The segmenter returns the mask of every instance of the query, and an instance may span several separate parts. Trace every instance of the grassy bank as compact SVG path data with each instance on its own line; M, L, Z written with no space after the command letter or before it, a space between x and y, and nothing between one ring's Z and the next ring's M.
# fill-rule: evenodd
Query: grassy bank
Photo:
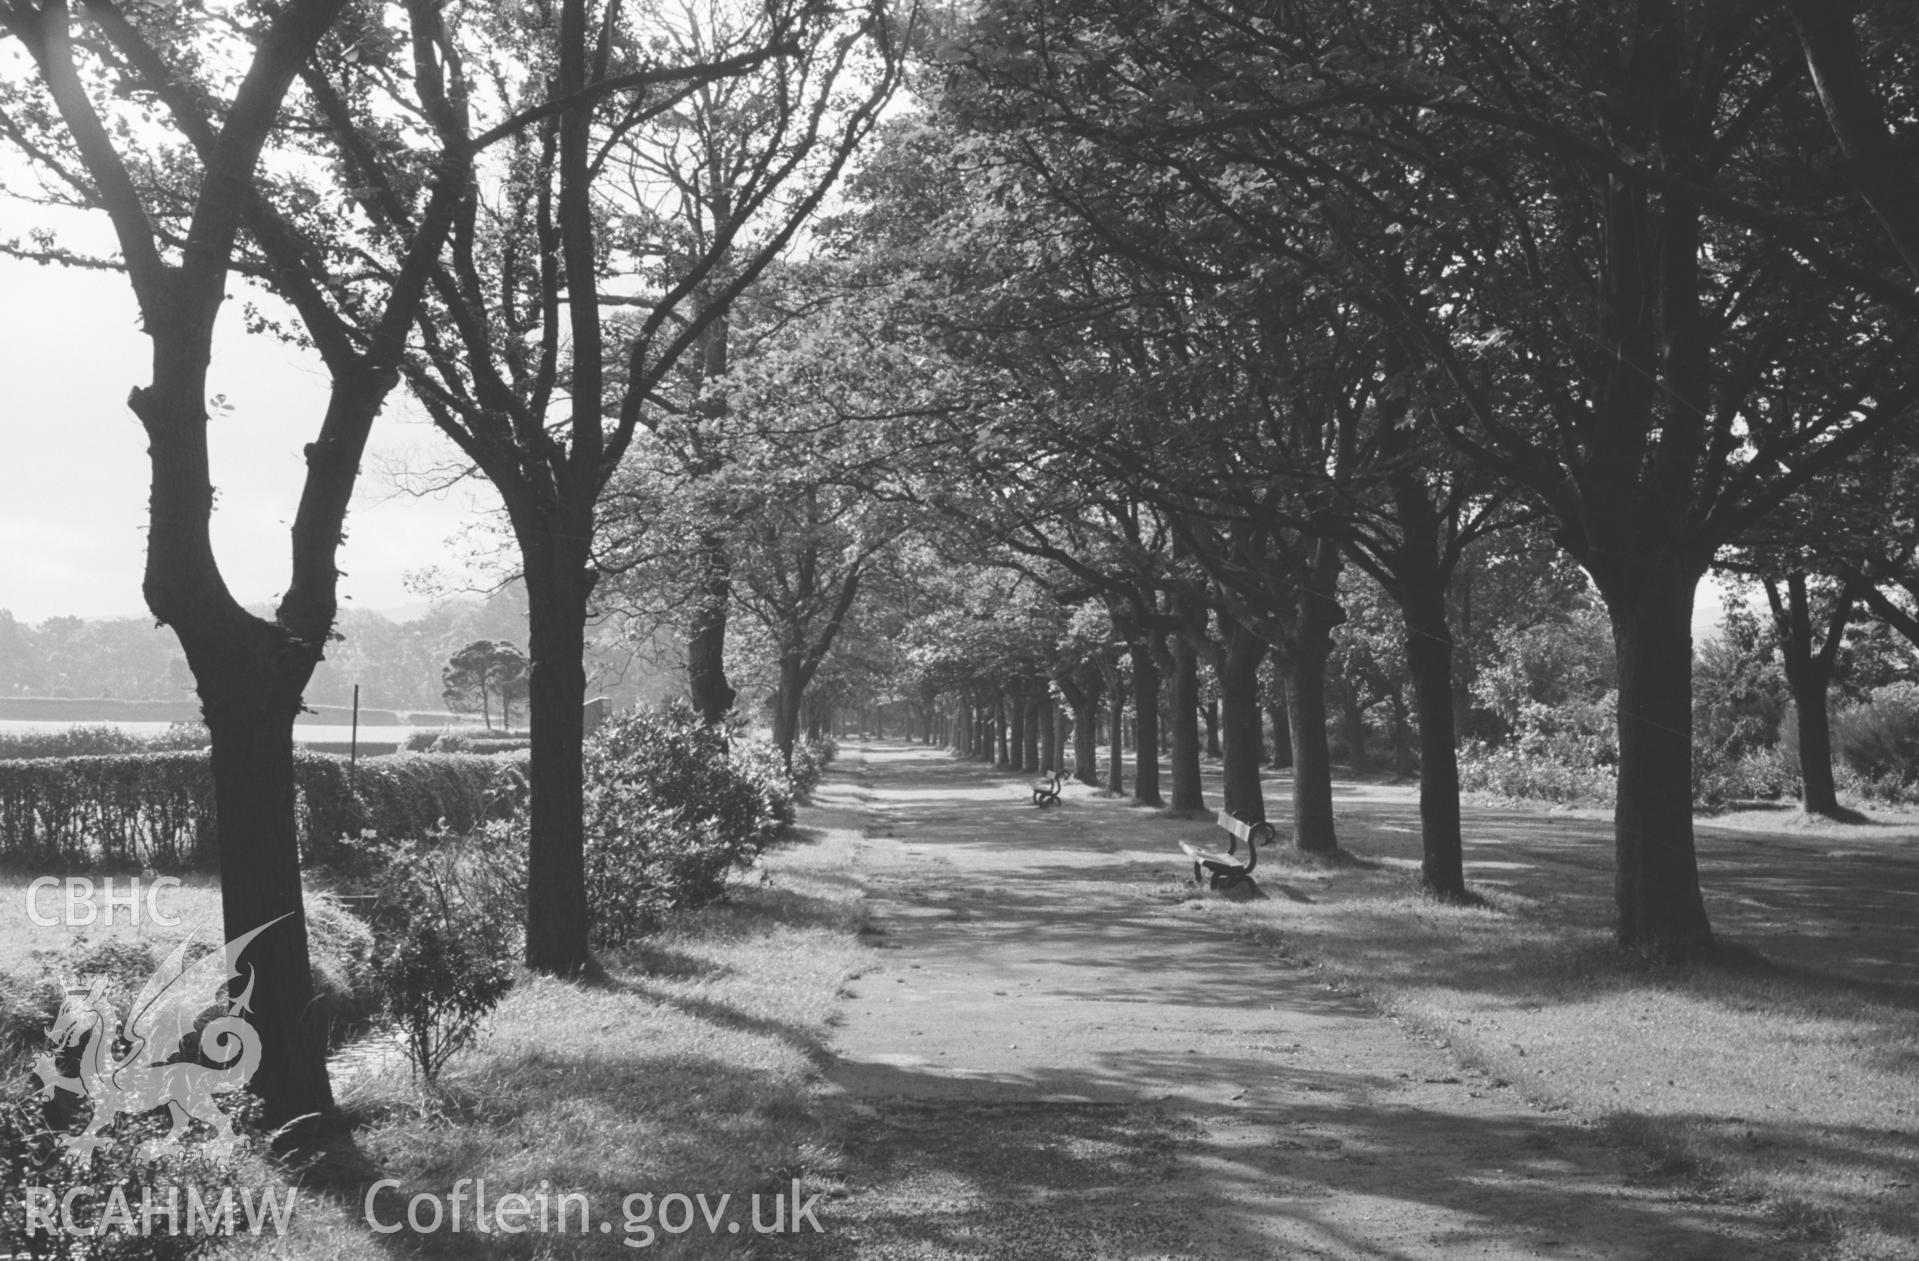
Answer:
M1911 986L1872 978L1869 960L1846 956L1847 925L1824 923L1821 898L1804 898L1795 922L1773 932L1729 904L1714 906L1725 945L1715 960L1679 968L1651 968L1625 957L1611 945L1608 917L1610 867L1603 861L1539 863L1516 841L1501 841L1500 859L1479 863L1489 908L1442 908L1418 895L1404 839L1348 828L1348 848L1377 857L1375 868L1330 873L1262 863L1260 875L1275 899L1229 909L1246 929L1449 1047L1465 1062L1553 1107L1609 1129L1645 1154L1645 1177L1688 1183L1695 1192L1761 1202L1813 1256L1891 1260L1919 1255L1919 1010Z

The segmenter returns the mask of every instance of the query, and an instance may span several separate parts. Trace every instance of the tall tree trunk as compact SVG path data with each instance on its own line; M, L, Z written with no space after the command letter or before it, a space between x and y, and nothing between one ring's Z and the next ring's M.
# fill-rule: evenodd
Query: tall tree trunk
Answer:
M1829 695L1841 645L1863 582L1853 578L1844 584L1827 615L1823 643L1814 645L1811 597L1804 572L1787 574L1783 598L1778 581L1768 576L1764 581L1785 674L1794 700L1804 812L1832 818L1845 817L1837 799L1829 716Z
M791 770L794 749L797 744L802 696L805 683L804 658L800 650L788 650L782 654L779 665L779 680L775 696L773 734L775 745L780 750L787 768Z
M1096 695L1089 692L1084 702L1075 706L1073 733L1074 755L1074 779L1095 788L1098 784L1098 717L1099 703Z
M529 599L530 839L527 875L528 898L525 955L529 968L557 975L575 975L590 963L584 869L582 708L585 700L584 648L588 598L593 584L584 543L593 534L590 525L566 532L561 540L546 538L539 523L519 533Z
M223 646L210 637L181 638L195 672L211 741L223 916L228 940L286 916L250 944L243 958L265 982L256 986L249 1020L260 1037L260 1060L250 1088L265 1102L269 1123L277 1126L311 1114L329 1115L334 1107L325 1062L327 1030L315 1011L296 827L293 728L310 665L289 669L285 638L267 623L245 624L235 620Z
M1014 685L1009 691L1008 707L1010 714L1009 755L1006 763L1007 769L1018 771L1027 769L1025 762L1028 705L1025 694L1026 689L1023 683Z
M1043 769L1040 759L1041 727L1045 714L1042 699L1045 693L1043 684L1035 682L1028 684L1024 703L1026 711L1023 770L1037 772Z
M1008 702L1005 692L996 693L994 726L995 730L995 751L994 762L997 769L1008 770L1012 769L1008 715Z
M1293 759L1295 845L1305 853L1329 853L1337 849L1332 796L1331 758L1327 735L1326 663L1332 647L1332 631L1345 618L1336 596L1344 554L1330 539L1316 538L1306 542L1306 565L1291 615L1286 658Z
M1097 787L1098 783L1098 707L1099 689L1096 685L1082 686L1087 674L1083 671L1061 679L1062 692L1072 710L1073 776L1078 782Z
M1039 753L1039 772L1050 775L1059 765L1059 725L1055 718L1054 707L1050 697L1041 704L1039 719L1041 742Z
M1221 714L1223 798L1226 811L1249 824L1266 820L1259 764L1262 743L1259 670L1268 645L1249 629L1221 618L1226 641L1216 655Z
M1422 885L1442 900L1460 901L1468 897L1464 878L1454 702L1453 649L1441 574L1434 568L1410 569L1401 579L1399 594L1405 631L1405 650L1419 724Z
M1290 769L1294 762L1291 729L1290 706L1282 696L1269 700L1268 709L1273 738L1271 765L1275 770ZM1283 678L1275 682L1275 688L1284 690Z
M1164 804L1159 788L1159 707L1160 673L1150 645L1141 641L1130 648L1133 682L1136 736L1134 751L1135 768L1132 800L1138 804L1158 807Z
M733 707L738 695L728 682L725 670L725 645L731 601L731 562L723 539L704 535L699 554L700 576L688 626L686 656L689 697L696 711L709 723L720 721Z
M1414 751L1409 712L1404 688L1396 687L1389 692L1387 699L1390 720L1393 774L1397 778L1411 777L1417 770L1417 761Z
M1343 690L1341 709L1342 724L1350 768L1354 774L1365 774L1373 768L1367 745L1367 728L1361 694L1358 686L1349 686Z
M1683 959L1710 947L1712 936L1699 885L1692 815L1691 684L1691 620L1698 569L1654 562L1618 567L1601 586L1611 618L1618 669L1618 778L1615 813L1617 937L1622 945L1654 959Z
M1109 742L1107 790L1116 796L1124 792L1123 735L1125 726L1124 703L1121 674L1116 664L1105 668L1108 698Z
M1199 719L1198 655L1195 646L1185 635L1175 632L1169 638L1170 661L1172 666L1171 709L1171 749L1172 809L1181 812L1202 812L1205 808L1201 777L1201 749Z
M1331 757L1326 729L1327 713L1325 690L1327 648L1301 644L1296 648L1289 666L1289 712L1292 758L1295 843L1302 852L1329 853L1337 848L1331 786Z
M1802 809L1806 813L1832 818L1841 816L1842 812L1837 797L1829 713L1828 688L1808 682L1797 682L1791 687L1794 703L1799 765L1802 777Z

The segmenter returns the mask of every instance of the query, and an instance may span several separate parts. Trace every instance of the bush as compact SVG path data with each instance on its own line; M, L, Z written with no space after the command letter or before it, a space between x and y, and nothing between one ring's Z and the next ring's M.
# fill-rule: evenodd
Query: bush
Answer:
M425 916L409 921L404 931L384 945L374 969L388 1015L398 1027L404 1049L417 1071L430 1082L436 1079L449 1058L474 1040L481 1022L498 1004L511 987L512 974L502 962L491 956L477 934L476 916L464 911L444 921Z
M1718 806L1739 800L1777 800L1784 797L1797 797L1801 788L1801 779L1796 759L1784 744L1755 748L1735 756L1726 756L1723 749L1701 740L1696 733L1694 743L1694 801L1696 805Z
M1503 799L1552 802L1563 804L1612 804L1616 788L1616 771L1611 764L1598 764L1588 759L1569 761L1543 750L1514 745L1489 747L1473 742L1462 748L1458 759L1461 791L1480 793Z
M85 1111L57 1128L50 1119L62 1105L42 1103L25 1074L8 1074L0 1093L0 1196L10 1208L0 1216L0 1256L39 1261L88 1261L123 1258L162 1261L229 1254L247 1228L242 1198L258 1195L263 1171L256 1160L247 1171L233 1154L200 1142L157 1143L170 1124L167 1110L119 1118L113 1127L116 1140L98 1149L89 1161L71 1157L54 1146L58 1132L79 1130ZM83 1233L50 1233L30 1226L26 1211L28 1187L51 1194L56 1219L65 1203ZM225 1196L234 1204L232 1239L223 1235L229 1224L218 1210ZM191 1216L195 1200L212 1216L213 1229L203 1234L201 1220ZM156 1207L150 1222L142 1222L144 1204ZM122 1203L131 1213L124 1219L119 1212Z
M729 756L736 770L753 784L761 795L766 811L775 821L777 827L789 826L795 819L796 794L793 777L786 772L784 759L776 745L766 740L734 739Z
M790 816L790 787L781 811L778 784L765 772L763 756L747 749L729 750L729 729L705 723L683 701L660 710L634 712L607 720L588 741L586 756L587 884L594 937L601 945L618 945L653 927L668 909L697 907L722 897L730 870L749 865Z
M818 737L809 737L796 743L790 779L794 796L801 802L810 801L828 766L837 756L838 744L829 734Z
M1919 684L1895 683L1873 689L1862 703L1841 709L1832 716L1833 747L1837 758L1857 777L1859 792L1869 798L1898 804L1919 797Z
M430 1082L436 1080L448 1059L475 1039L481 1022L509 991L514 977L505 955L509 944L501 923L462 895L458 885L449 881L449 850L443 845L422 846L408 842L391 856L381 902L382 933L371 971L387 1015L398 1027L404 1048L416 1071Z

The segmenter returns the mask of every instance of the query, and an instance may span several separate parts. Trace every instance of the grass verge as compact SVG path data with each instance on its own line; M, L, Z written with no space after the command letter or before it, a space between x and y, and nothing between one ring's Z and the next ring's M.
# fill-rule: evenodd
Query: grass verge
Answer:
M767 856L762 881L744 886L725 904L691 913L631 950L603 957L605 978L583 985L525 977L490 1020L482 1042L448 1067L438 1096L426 1104L403 1062L389 1056L336 1083L368 1169L322 1192L281 1254L304 1259L386 1256L398 1241L409 1255L529 1258L631 1255L642 1243L650 1254L684 1258L744 1257L757 1239L752 1196L761 1196L761 1223L771 1224L775 1194L832 1190L840 1161L808 1103L842 987L862 963L856 935L862 913L849 833L813 832ZM481 1179L487 1203L522 1194L537 1208L544 1194L565 1230L478 1233L472 1216ZM432 1196L445 1213L466 1178L465 1231L415 1231L406 1221L413 1196ZM369 1227L367 1194L375 1178L390 1180L371 1201L378 1223L403 1229L382 1237Z
M583 984L523 976L474 1047L450 1062L436 1091L424 1092L401 1057L359 1049L335 1072L335 1090L356 1146L301 1175L289 1230L251 1240L246 1252L306 1260L408 1256L535 1258L652 1255L697 1259L748 1256L784 1192L780 1215L791 1228L795 1180L805 1195L834 1190L839 1158L809 1101L842 987L863 963L857 934L863 912L852 866L856 835L847 831L802 829L798 839L767 854L762 867L723 904L686 915L630 950L602 957L605 976ZM0 969L31 974L83 950L88 934L37 928L0 937ZM110 934L163 950L195 919L189 913L178 930L115 928ZM180 893L183 902L218 910L218 885L209 880ZM253 1182L275 1176L250 1158L239 1173ZM0 886L0 897L24 895L24 881ZM476 1208L483 1194L491 1229L481 1228ZM460 1198L461 1229L451 1225L455 1198ZM551 1215L539 1230L542 1196Z
M1253 934L1453 1050L1465 1062L1511 1084L1546 1107L1569 1110L1645 1154L1645 1177L1689 1181L1696 1192L1762 1201L1786 1232L1823 1257L1883 1261L1919 1255L1919 1017L1908 990L1808 975L1751 949L1727 948L1713 961L1675 968L1648 968L1613 947L1607 925L1575 910L1604 902L1508 887L1479 909L1442 906L1420 895L1404 858L1388 858L1379 867L1335 873L1262 862L1262 883L1305 895L1233 906L1227 911Z

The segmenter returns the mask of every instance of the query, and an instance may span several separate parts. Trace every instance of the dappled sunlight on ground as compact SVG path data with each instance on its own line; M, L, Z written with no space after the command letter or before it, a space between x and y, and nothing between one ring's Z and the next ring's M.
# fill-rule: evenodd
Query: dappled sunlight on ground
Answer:
M1434 1042L1385 1022L1364 995L1284 958L1249 935L1248 921L1324 916L1357 883L1373 888L1379 916L1460 915L1410 897L1416 834L1363 852L1382 861L1358 871L1295 860L1282 845L1262 855L1259 872L1269 900L1246 907L1196 895L1178 838L1216 849L1219 832L1205 819L1175 819L1070 784L1060 809L1035 809L1029 779L898 743L864 748L862 874L869 890L871 964L854 986L829 1079L845 1113L860 1170L828 1233L801 1253L821 1257L1749 1257L1770 1255L1777 1228L1757 1207L1677 1198L1678 1186L1566 1116L1536 1110L1500 1075L1466 1068ZM1611 850L1595 851L1589 824L1548 825L1544 845L1515 817L1474 850L1475 872L1524 885L1570 863L1604 878ZM1358 784L1342 795L1341 811L1373 811L1383 832L1408 796ZM1486 911L1485 967L1510 945L1512 916ZM1583 886L1550 890L1556 912L1600 896ZM1541 892L1513 892L1510 901L1549 905ZM1497 1001L1518 1008L1522 985ZM1348 925L1362 938L1368 914Z

